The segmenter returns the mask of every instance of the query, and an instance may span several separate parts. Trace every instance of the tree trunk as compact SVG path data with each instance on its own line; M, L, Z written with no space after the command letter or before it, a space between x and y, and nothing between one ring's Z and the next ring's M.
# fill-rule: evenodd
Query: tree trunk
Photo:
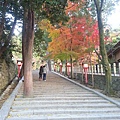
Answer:
M100 51L102 58L102 62L105 73L106 84L106 88L105 93L109 95L111 94L112 90L111 83L112 79L111 74L111 69L109 65L108 58L105 46L104 39L104 35L103 26L101 13L102 11L103 0L101 0L101 4L99 1L95 0L94 1L96 6L97 14L98 21L99 35L100 47Z
M71 80L73 77L73 71L72 60L72 56L70 54L70 58L71 70Z
M24 82L24 97L33 97L33 85L32 70L32 52L33 48L34 34L34 13L31 8L30 8L26 10L25 8L24 15L23 25L23 29L22 33L23 33L22 39L23 57L23 66Z
M65 64L65 75L68 75L67 64L68 61L66 59Z

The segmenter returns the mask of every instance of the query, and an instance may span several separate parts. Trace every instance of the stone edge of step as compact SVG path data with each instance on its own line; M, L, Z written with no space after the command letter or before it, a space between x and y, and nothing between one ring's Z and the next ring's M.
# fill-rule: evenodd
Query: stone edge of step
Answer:
M23 81L22 83L22 79L21 79L13 91L10 95L8 99L4 102L0 110L0 120L5 120L8 115L10 108L12 105L16 95L17 95L17 94L19 90L22 85Z
M120 106L120 102L117 101L112 99L113 98L110 98L107 96L99 92L92 89L81 84L74 81L75 80L69 79L69 78L64 76L59 73L52 71L52 73L53 73L60 76L65 79L83 88L92 92L93 92L98 95L105 99L118 106L119 108Z

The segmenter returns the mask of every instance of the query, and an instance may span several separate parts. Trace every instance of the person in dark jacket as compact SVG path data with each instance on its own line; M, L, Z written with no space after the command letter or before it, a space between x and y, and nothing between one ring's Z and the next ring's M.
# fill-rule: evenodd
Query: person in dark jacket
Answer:
M42 80L43 70L43 66L41 64L39 71L39 80Z
M47 67L47 65L44 65L43 68L43 81L46 81Z

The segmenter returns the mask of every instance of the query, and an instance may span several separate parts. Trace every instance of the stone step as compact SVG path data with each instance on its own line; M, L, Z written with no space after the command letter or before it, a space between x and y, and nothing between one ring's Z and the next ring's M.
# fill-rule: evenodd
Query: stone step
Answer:
M83 118L83 117L79 119L79 116L70 118L66 117L56 117L58 118L52 117L45 117L37 116L33 116L33 118L31 117L32 118L28 117L18 117L8 118L5 120L91 120L89 119L94 120L102 120L102 118L96 117L92 118L94 117L91 118L90 117L88 118ZM120 120L120 118L115 118L117 117L111 118L105 118L104 116L103 120Z
M69 104L67 103L72 103L79 104L77 103L82 104L97 104L95 103L99 104L103 104L103 105L110 102L103 100L95 100L97 101L93 100L87 101L89 100L85 101L83 100L85 99L81 100L82 99L78 100L73 99L75 100L63 100L65 99L57 100L48 100L50 99L42 100L38 99L36 100L27 100L19 101L15 101L14 104L24 104L22 103L29 104L35 104L33 105L38 104L42 104L40 103L44 104L48 104L52 103L50 104L55 103L53 104L57 103L60 104L64 103Z
M91 98L96 97L98 96L96 94L90 95L88 95L84 94L86 95L76 94L41 94L37 95L34 95L34 97L82 97L80 98L85 97L87 97L89 99L88 97L93 97ZM19 95L16 97L20 98L24 96L23 95Z
M80 113L85 112L120 112L120 109L115 107L114 107L110 109L109 107L103 108L97 108L97 109L93 107L92 108L90 107L86 107L82 108L84 107L74 106L53 106L51 107L47 106L49 107L43 106L42 107L36 106L26 106L28 107L24 106L21 107L17 106L19 107L15 106L12 106L12 112L15 112L13 111L17 112L25 110L26 111L31 111L29 110L33 111L34 110L35 111L36 110L40 112L43 111L49 111L47 112L52 111L60 111L58 110L64 111L62 110L67 111L69 110L70 111L74 110L72 111L77 111L75 110L80 111L82 112Z
M87 119L92 120L96 119L96 120L100 119L103 120L107 119L107 120L111 119L113 120L120 119L120 115L118 111L118 113L101 113L103 114L99 113L92 113L94 112L90 113L86 112L82 113L78 113L74 114L72 112L70 113L71 112L65 113L66 112L62 113L61 112L55 113L57 112L51 113L51 112L43 114L44 113L40 114L36 112L38 111L34 112L21 112L20 114L20 111L17 115L17 113L10 114L6 120L10 120L11 116L13 120L13 118L16 120L18 120L16 119L20 117L22 119L20 120L24 120L26 118L28 119L29 117L29 120L32 119L47 119L45 120L50 119L48 120L52 119L51 120L57 119L56 120L62 119L60 120L66 120L66 119L70 120L79 119L77 120L85 119L85 120Z
M61 88L55 88L53 89L42 89L39 91L34 90L35 93L39 93L46 92L50 93L51 92L56 92L56 90L57 89L57 91L60 91L58 92L63 93L64 90L64 93L77 93L77 92L82 94L83 93L89 94L94 92L88 92L88 91L84 89L82 91L81 89L79 90L69 88L71 89L65 89L61 90L63 89ZM20 94L24 91L22 90L18 93ZM36 87L36 89L37 89L37 88Z
M82 99L79 98L81 97L38 97L36 98L16 98L15 101L41 101L39 100L44 101L49 101L53 100L51 101L56 100L68 100L66 101L70 100L68 101L75 100L77 101L78 100L81 102L109 102L106 100L101 98L100 100L100 97L96 97L98 98L97 100L95 96L95 99L86 99L86 97L82 97Z
M90 94L69 94L65 93L57 94L54 93L50 94L52 93L46 94L42 93L44 94L34 94L34 97L38 97L43 96L41 97L48 96L54 96L52 97L56 96L60 97L59 96L63 97L65 96L68 97L66 96L70 97L68 96L73 97L78 97L76 96L81 97L97 97L97 95L93 94L94 95ZM21 96L23 95L18 95L18 97Z
M74 93L79 94L77 93L82 94L95 94L92 92L85 91L81 91L79 90L80 91L72 90L74 91L68 90L58 90L59 93L66 93L73 94ZM50 92L54 93L55 92L56 94L56 90L52 90L46 91L47 89L46 90L36 91L33 92L36 94L38 94L39 92L39 94L43 92L44 92L47 93L45 92L52 93ZM19 91L19 95L21 93L22 95L23 91L21 91L20 93Z
M16 104L12 105L14 106L18 107L16 106L20 107L18 106L23 107L30 107L28 106L34 107L32 106L36 107L40 107L38 108L43 107L50 109L52 107L57 107L55 108L60 107L64 107L64 108L68 106L74 107L74 106L78 107L77 106L80 108L84 107L85 108L96 108L97 110L98 106L100 108L110 108L110 109L115 107L115 105L111 104L78 104L77 102L75 106L75 103L71 103L65 104L67 103L60 103L62 104L58 103L54 103L44 104L43 103L37 104L34 105L33 103L32 105L28 103L29 104L26 103L22 103L24 104Z
M59 92L58 90L59 94L64 94L62 93L67 94L82 94L80 95L85 94L88 95L86 94L91 95L95 93L80 92L79 91L77 92ZM39 94L43 94L45 93L52 94L50 93L57 94L55 91L46 92L44 91L36 92L34 91L34 94L38 95ZM17 95L23 95L23 92L22 92Z

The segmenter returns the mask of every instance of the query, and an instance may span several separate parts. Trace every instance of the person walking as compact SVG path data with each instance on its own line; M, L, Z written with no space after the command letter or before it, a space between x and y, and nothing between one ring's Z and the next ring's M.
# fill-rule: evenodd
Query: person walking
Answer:
M39 80L42 80L43 70L43 65L41 65L39 71Z
M43 68L43 81L46 81L47 67L47 65L44 65Z

